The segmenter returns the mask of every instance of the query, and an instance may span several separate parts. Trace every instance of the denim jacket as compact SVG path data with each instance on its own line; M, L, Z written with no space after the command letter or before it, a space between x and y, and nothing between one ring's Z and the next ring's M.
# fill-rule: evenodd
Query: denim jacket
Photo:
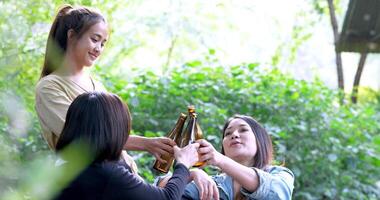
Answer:
M294 176L292 172L288 169L284 167L278 166L269 166L266 171L254 168L259 178L259 186L255 192L250 192L242 188L240 192L250 200L287 200L291 199L292 193L294 186ZM232 177L225 174L221 174L212 177L216 184L219 190L219 196L220 200L233 200L234 195L233 192L233 184ZM183 194L183 199L189 199L198 200L199 196L198 189L193 181L186 186L184 196Z

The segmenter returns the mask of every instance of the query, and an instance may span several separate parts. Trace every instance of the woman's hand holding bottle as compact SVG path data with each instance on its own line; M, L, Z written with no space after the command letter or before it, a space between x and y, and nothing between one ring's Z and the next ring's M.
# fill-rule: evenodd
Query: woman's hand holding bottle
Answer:
M209 165L220 167L220 165L223 160L224 155L223 155L214 148L211 143L210 143L204 139L201 139L196 141L200 146L198 150L199 155L200 155L199 159L200 161L204 161Z
M174 156L178 163L182 163L183 164L188 168L189 168L195 164L198 160L198 152L199 144L197 143L192 143L194 144L190 144L182 148L177 147L179 146L174 146Z

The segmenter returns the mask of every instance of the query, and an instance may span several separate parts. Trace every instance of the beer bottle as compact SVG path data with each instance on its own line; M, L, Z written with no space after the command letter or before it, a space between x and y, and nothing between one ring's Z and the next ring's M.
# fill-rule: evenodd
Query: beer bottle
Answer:
M183 134L181 135L184 137L181 143L181 147L183 147L187 145L195 142L196 140L201 139L203 138L203 134L201 129L197 121L197 113L195 112L195 108L193 105L189 105L191 106L188 106L188 114L189 120L185 130ZM193 167L199 167L205 164L204 162L196 162Z
M185 114L181 113L178 119L174 128L168 133L167 137L175 141L175 142L179 147L181 144L181 139L182 139L181 135L183 127L187 117ZM169 170L172 164L174 159L174 155L162 155L161 158L167 162L165 163L163 163L156 159L156 160L153 167L156 170L162 173L167 173Z

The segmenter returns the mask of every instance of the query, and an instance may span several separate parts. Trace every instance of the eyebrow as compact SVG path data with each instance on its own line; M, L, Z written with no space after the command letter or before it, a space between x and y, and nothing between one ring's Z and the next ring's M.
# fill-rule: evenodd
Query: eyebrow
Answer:
M94 35L100 38L103 38L102 35L101 35L98 33L94 33ZM105 38L104 41L105 42L108 40Z
M244 124L240 124L239 127L247 127L249 125ZM226 129L227 130L228 130L232 128L232 126L231 126Z

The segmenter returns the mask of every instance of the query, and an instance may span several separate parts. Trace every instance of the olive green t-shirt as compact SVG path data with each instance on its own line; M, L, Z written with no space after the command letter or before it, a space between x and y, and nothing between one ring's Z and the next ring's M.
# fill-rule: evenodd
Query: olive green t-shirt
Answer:
M66 114L70 105L75 98L81 94L92 91L106 91L103 85L99 82L92 80L93 88L89 91L83 88L74 82L68 77L51 74L44 77L37 83L36 92L36 102L35 106L41 126L42 130L42 134L44 138L47 142L50 148L54 150L58 139L64 125Z
M70 105L75 98L81 94L93 91L101 91L106 92L105 87L98 81L91 79L92 83L92 88L90 89L85 88L74 82L69 77L52 74L49 74L38 81L36 88L36 98L35 107L42 130L42 136L47 142L50 148L54 150L64 125L67 112ZM133 171L137 172L137 166L131 157L124 152L122 155Z

